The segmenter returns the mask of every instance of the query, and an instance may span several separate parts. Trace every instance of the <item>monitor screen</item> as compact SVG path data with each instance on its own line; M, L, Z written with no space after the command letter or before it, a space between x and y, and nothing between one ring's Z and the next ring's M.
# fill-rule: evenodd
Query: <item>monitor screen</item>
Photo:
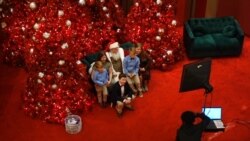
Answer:
M202 108L202 112L205 112L203 113L211 119L221 119L221 111L222 113L221 108L209 108L205 107L207 108Z
M203 88L206 90L206 94L207 93L211 92L213 88L212 87L209 83L211 67L211 62L212 62L210 58L206 58L206 59L188 64L184 65L183 68L181 81L180 88L180 92L183 92L198 89Z

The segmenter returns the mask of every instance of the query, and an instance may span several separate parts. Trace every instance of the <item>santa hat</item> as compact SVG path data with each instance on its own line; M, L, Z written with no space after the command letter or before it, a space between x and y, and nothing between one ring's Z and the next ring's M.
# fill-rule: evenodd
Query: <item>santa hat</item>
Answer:
M115 43L110 44L109 49L119 48L119 43L117 42L113 42Z

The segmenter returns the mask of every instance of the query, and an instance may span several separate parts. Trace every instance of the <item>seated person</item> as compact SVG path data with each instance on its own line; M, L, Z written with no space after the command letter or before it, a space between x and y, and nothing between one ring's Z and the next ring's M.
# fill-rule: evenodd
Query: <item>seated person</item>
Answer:
M109 83L111 82L112 78L112 68L111 64L108 60L106 55L104 51L101 51L98 56L97 61L101 61L104 67L108 72L109 76ZM95 69L96 71L95 63L97 62L93 62L90 67L88 71L91 76L93 76L93 73Z
M112 87L111 96L113 103L116 104L116 108L117 114L119 117L122 116L124 106L125 107L129 109L129 110L133 110L133 108L131 104L132 100L131 102L132 95L132 91L129 85L128 84L126 79L127 79L125 74L120 74L119 77L119 81L115 83Z
M136 53L136 54L139 58L140 60L140 64L139 73L140 81L142 89L143 92L144 90L144 92L148 91L148 85L150 78L150 68L152 61L152 60L148 53L142 49L142 45L139 43L137 43L135 47Z
M129 55L124 58L123 67L124 71L124 75L125 73L127 77L127 81L132 90L136 97L137 93L138 93L140 97L143 97L140 81L138 72L139 72L140 61L138 57L136 56L136 52L134 47L132 47L131 49L130 47ZM136 85L136 88L133 86Z
M111 51L107 52L106 51L106 55L108 59L111 63L112 69L112 79L111 84L117 83L118 79L119 74L123 73L123 63L122 65L124 58L124 52L123 48L120 47L118 42L113 42L115 43L110 44L109 49Z
M106 107L108 93L107 86L108 86L110 82L109 81L109 76L107 71L104 67L101 61L97 61L95 64L96 70L94 70L93 75L93 82L95 83L95 87L97 94L98 103L99 103L101 107Z
M203 113L195 113L190 111L186 111L182 113L181 117L182 121L182 125L181 126L177 131L176 141L201 141L202 132L203 132L206 127L209 123L210 122L210 118L208 117ZM201 118L202 121L200 123L196 124L194 124L195 118Z

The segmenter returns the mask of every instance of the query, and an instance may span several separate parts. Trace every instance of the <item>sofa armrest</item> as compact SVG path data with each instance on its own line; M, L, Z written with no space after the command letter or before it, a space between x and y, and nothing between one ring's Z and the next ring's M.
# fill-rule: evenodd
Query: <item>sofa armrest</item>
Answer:
M184 26L185 26L185 29L183 29L187 31L186 32L190 39L194 39L194 35L191 28L187 22L186 22Z
M242 30L240 25L236 19L234 19L235 24L237 31L239 35L240 36L244 36L244 34L243 30Z
M91 64L97 60L100 53L101 52L97 52L93 54L90 54L81 59L82 63L84 63L87 67L88 68L89 68Z
M90 65L90 64L86 59L82 58L81 61L81 62L87 66L88 68Z
M188 26L190 25L186 22L184 26L183 33L183 37L184 45L185 47L187 52L190 52L194 42L195 38L190 26Z
M244 32L241 27L239 23L235 18L234 20L237 32L236 38L238 39L240 43L240 47L242 48L244 43Z
M134 46L135 45L131 42L126 42L122 44L119 46L125 50L129 50L130 48Z

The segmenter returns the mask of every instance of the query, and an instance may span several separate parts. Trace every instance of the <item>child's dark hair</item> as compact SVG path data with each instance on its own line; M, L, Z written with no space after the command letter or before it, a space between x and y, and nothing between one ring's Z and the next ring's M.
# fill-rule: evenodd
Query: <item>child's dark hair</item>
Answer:
M120 79L125 77L126 79L126 75L122 73L121 73L118 78L119 78L120 81Z
M98 56L97 60L100 61L103 56L106 56L106 53L104 51L100 51L98 54Z

